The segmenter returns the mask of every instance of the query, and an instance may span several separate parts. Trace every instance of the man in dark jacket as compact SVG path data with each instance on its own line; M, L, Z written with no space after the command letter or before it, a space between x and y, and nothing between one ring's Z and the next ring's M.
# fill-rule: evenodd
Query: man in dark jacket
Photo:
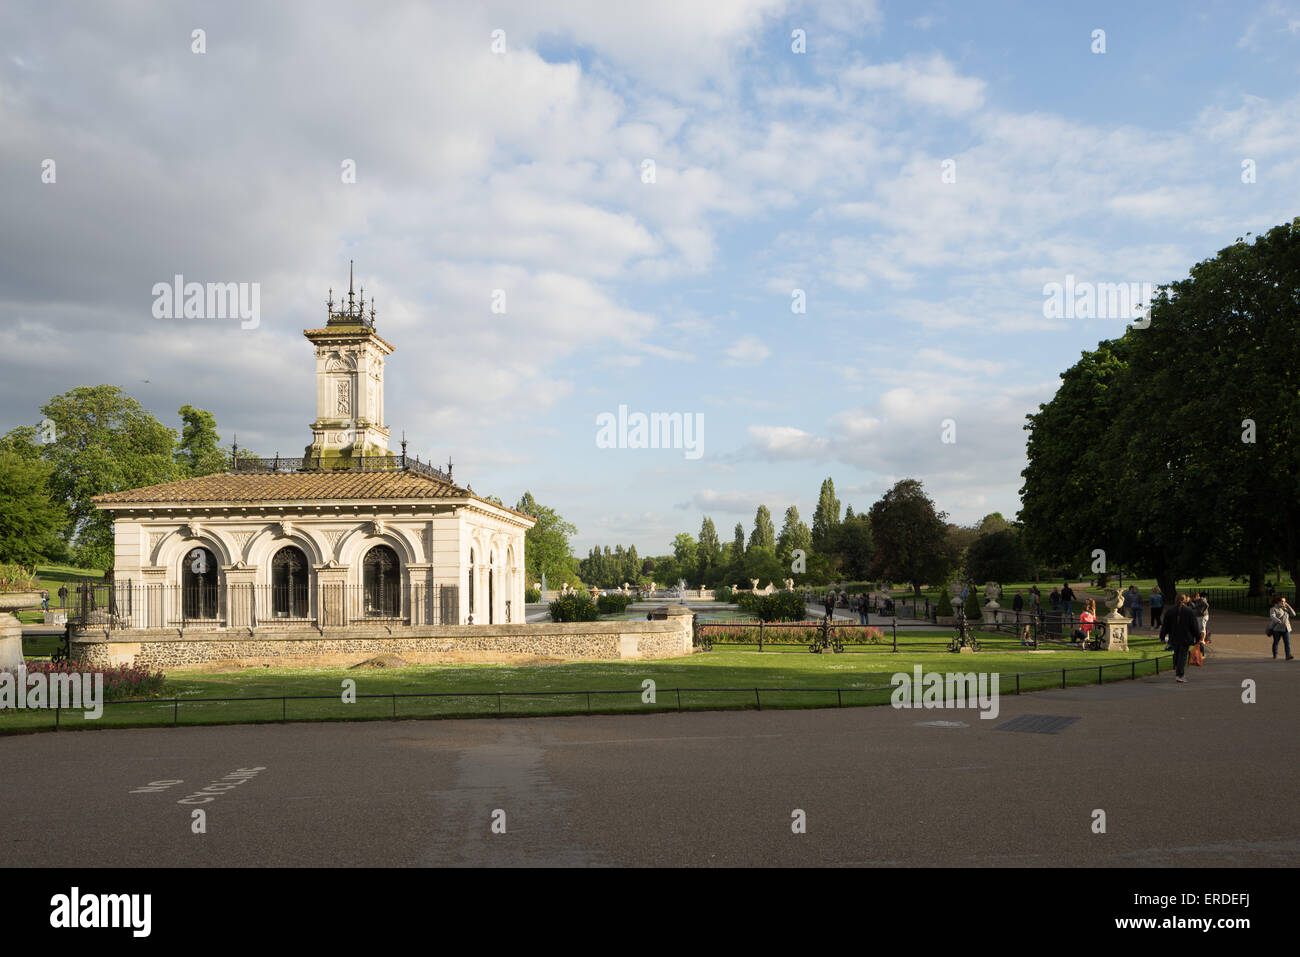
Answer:
M1174 659L1177 682L1186 683L1184 673L1190 647L1199 640L1200 633L1196 614L1189 604L1189 597L1185 594L1178 594L1176 606L1165 613L1159 638L1168 641L1174 652Z

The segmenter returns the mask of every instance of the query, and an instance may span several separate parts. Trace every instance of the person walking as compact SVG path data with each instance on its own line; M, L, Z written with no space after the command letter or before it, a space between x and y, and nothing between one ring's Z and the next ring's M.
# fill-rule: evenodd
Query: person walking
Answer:
M859 597L858 609L860 624L864 626L869 625L869 596L866 594L861 594Z
M40 593L42 605L41 606L43 611L48 612L50 609L49 605L50 599L48 590L42 589Z
M1021 614L1024 608L1024 600L1018 588L1014 596L1012 604L1017 623L1019 623L1021 618Z
M1073 616L1072 604L1075 596L1068 582L1065 582L1060 595L1065 616L1072 620Z
M1157 630L1160 626L1163 607L1163 596L1158 585L1152 587L1152 589L1149 600L1150 616L1150 627Z
M66 607L66 602L69 592L66 584L60 586L57 593L60 600L60 606L62 610Z
M1174 662L1177 682L1186 683L1185 673L1189 648L1199 639L1197 616L1190 605L1190 598L1185 594L1179 594L1175 603L1164 615L1160 636L1174 652Z
M1290 618L1296 615L1295 610L1288 604L1285 595L1278 594L1274 598L1270 613L1270 622L1267 633L1272 636L1272 658L1277 659L1278 644L1280 639L1284 644L1285 660L1293 660L1291 645L1291 633L1292 629Z
M1197 616L1201 643L1208 643L1210 639L1210 634L1208 626L1209 616L1209 605L1208 600L1201 591L1196 591L1194 600L1190 603Z
M829 618L833 618L833 612L835 604L834 592L828 592L825 597L824 603L825 611L825 617Z
M1131 618L1132 627L1137 628L1142 628L1142 598L1140 593L1135 585L1131 585L1128 594L1128 600Z

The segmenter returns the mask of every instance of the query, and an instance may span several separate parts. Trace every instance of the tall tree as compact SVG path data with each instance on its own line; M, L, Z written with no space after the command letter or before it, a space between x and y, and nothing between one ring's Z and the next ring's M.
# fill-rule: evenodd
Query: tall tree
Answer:
M699 577L702 582L707 582L711 571L721 563L721 545L713 522L710 517L706 516L702 520L697 549Z
M681 573L685 575L699 568L698 546L694 538L689 533L681 532L674 537L673 550L674 558Z
M30 565L59 554L62 549L61 537L69 520L66 510L50 498L49 484L53 470L50 464L38 458L30 458L12 450L0 449L0 562L13 562Z
M754 526L748 545L749 550L760 549L768 551L775 551L775 531L770 512L766 505L760 505L757 509Z
M792 505L786 510L782 529L777 538L777 557L784 567L790 568L795 550L802 550L805 554L805 563L812 544L811 530L801 520L797 507Z
M734 528L733 545L733 560L737 560L744 555L745 547L745 536L742 523L738 522Z
M945 513L937 512L931 499L926 496L920 481L906 478L896 483L868 512L876 549L874 567L883 578L911 583L915 595L919 597L922 584L938 584L945 580L951 561L945 545Z
M54 466L49 482L53 499L65 505L71 517L79 561L92 567L111 568L114 560L114 542L111 517L95 508L91 500L94 495L157 484L184 477L173 458L177 434L154 418L140 403L116 386L102 385L93 387L79 387L49 400L40 410L54 424L54 440L41 446L42 456Z
M580 583L568 538L577 533L577 528L562 518L556 511L537 502L527 490L516 505L516 510L537 519L537 523L525 533L525 568L526 582L530 584L541 580L542 574L546 574L548 587L553 587L567 581L573 584Z
M187 476L200 476L224 471L227 466L227 458L220 449L215 417L209 412L187 404L178 409L182 422L181 438L176 453L177 463Z
M820 490L818 504L815 511L811 530L813 548L826 555L833 550L835 527L840 523L840 502L835 495L833 480L829 476L823 482Z
M850 580L861 581L869 578L874 554L874 546L869 515L863 514L850 517L846 514L846 519L836 528L835 539L835 553L839 563L839 573Z

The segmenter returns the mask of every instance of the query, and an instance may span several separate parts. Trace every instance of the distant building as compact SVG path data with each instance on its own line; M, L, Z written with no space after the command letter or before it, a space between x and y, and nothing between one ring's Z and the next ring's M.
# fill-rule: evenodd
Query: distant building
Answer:
M94 504L113 515L115 534L113 617L125 628L259 628L313 625L322 629L360 624L496 624L524 621L524 535L536 519L478 496L452 482L450 462L445 471L415 461L389 450L389 431L384 422L384 359L394 348L376 333L373 298L367 317L363 295L358 303L350 278L348 301L335 309L331 291L326 327L303 331L316 355L316 418L311 424L313 438L302 459L248 459L232 449L232 471L98 496Z

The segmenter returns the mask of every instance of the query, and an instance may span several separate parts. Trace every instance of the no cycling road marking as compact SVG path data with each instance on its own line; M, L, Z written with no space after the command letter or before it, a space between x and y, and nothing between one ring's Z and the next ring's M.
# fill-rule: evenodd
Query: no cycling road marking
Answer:
M175 803L185 805L207 804L215 801L217 797L251 780L267 768L260 766L248 768L238 768L198 790L180 799ZM144 786L131 790L127 793L136 794L164 792L185 782L181 779L163 779L150 782Z

